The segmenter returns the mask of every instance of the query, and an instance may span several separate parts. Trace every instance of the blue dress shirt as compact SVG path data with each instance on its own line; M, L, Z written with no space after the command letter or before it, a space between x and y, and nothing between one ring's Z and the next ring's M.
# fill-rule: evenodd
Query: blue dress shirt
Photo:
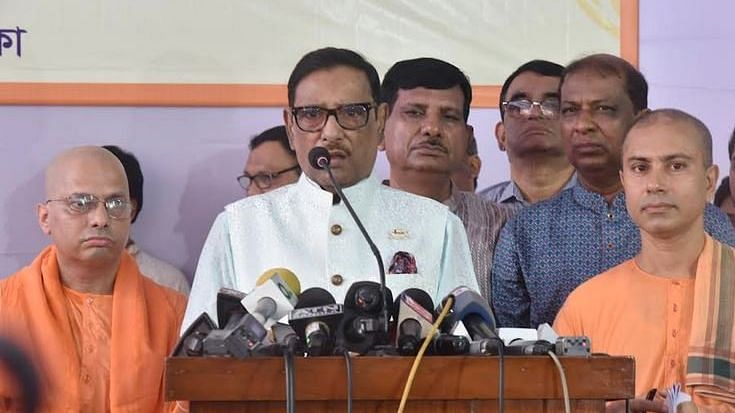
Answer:
M496 248L491 277L492 302L499 327L536 327L542 323L553 323L555 316L566 298L578 285L590 278L634 257L639 251L641 244L639 229L632 221L626 209L624 193L618 194L610 205L601 194L587 190L579 184L560 193L557 197L525 208L506 224L502 231ZM704 221L706 232L721 242L735 246L735 230L724 213L708 202L705 210Z

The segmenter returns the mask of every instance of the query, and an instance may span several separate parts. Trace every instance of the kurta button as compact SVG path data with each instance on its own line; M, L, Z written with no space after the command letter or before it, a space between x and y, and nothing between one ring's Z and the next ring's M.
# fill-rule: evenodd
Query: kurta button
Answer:
M344 280L343 281L343 277L339 274L335 274L331 276L331 281L333 285L338 286L342 284Z
M340 225L336 224L331 226L330 230L333 235L340 235L342 232L342 228Z

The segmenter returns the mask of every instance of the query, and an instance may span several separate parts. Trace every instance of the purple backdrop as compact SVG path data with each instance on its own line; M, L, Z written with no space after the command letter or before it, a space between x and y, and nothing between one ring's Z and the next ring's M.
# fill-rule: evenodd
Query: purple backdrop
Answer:
M43 198L43 167L54 155L65 148L86 144L116 144L137 154L145 175L145 205L133 232L134 238L148 251L180 267L191 277L203 242L212 220L225 204L243 196L235 178L242 170L248 138L266 128L281 122L281 110L276 108L6 107L0 107L0 122L4 135L0 141L0 214L2 221L0 236L0 279L29 262L47 242L36 223L35 204ZM699 116L710 127L715 138L715 160L726 174L729 164L725 144L735 123L731 102L735 102L735 77L732 73L735 62L735 29L730 18L735 12L735 2L705 2L695 7L688 1L640 1L640 65L651 86L650 107L678 107ZM498 149L491 132L498 117L495 110L473 110L470 120L475 127L483 163L480 188L507 177L507 159ZM381 155L376 167L378 174L385 177L387 168Z

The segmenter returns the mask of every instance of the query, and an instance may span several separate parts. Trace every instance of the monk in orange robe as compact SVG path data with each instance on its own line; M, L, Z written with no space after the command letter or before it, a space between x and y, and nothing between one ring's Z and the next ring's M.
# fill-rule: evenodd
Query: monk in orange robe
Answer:
M21 344L34 361L42 379L42 404L44 411L63 412L154 412L168 409L163 400L163 381L164 361L176 342L186 303L185 297L171 289L160 286L142 275L133 259L123 250L128 239L132 211L124 169L115 156L99 147L82 147L66 151L53 160L45 173L46 200L38 205L38 221L42 230L53 242L27 267L0 282L0 334L8 336ZM0 382L0 406L11 406L15 395Z
M712 141L710 133L702 122L690 115L674 109L660 109L641 115L628 133L624 142L621 175L629 214L641 231L641 250L634 258L588 280L571 293L556 318L554 326L560 335L586 335L590 337L593 352L634 356L636 363L635 389L638 397L631 402L632 412L735 412L735 268L735 250L711 238L704 233L703 212L716 186L718 169L712 162ZM692 398L673 409L664 397L675 384ZM622 401L607 405L609 412L623 412Z

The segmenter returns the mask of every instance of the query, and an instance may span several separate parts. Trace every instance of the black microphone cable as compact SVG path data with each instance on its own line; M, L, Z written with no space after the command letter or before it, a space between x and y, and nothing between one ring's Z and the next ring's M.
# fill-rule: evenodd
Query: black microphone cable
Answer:
M486 324L481 324L479 327L480 331L487 337L487 340L496 341L498 342L498 379L499 383L498 394L498 413L504 413L504 397L505 383L504 375L505 377L504 354L504 343Z
M330 156L327 149L320 146L316 146L310 151L309 156L310 163L316 168L326 170L337 194L344 203L363 236L367 242L378 264L380 279L380 287L383 304L383 316L382 337L378 340L378 344L388 344L389 330L389 316L387 295L385 289L386 283L385 270L381 254L377 247L374 243L343 192L341 187L337 182L332 172L329 162Z
M287 413L295 413L295 396L294 369L294 365L293 352L289 350L285 350L283 354L285 364L286 386L286 407Z

